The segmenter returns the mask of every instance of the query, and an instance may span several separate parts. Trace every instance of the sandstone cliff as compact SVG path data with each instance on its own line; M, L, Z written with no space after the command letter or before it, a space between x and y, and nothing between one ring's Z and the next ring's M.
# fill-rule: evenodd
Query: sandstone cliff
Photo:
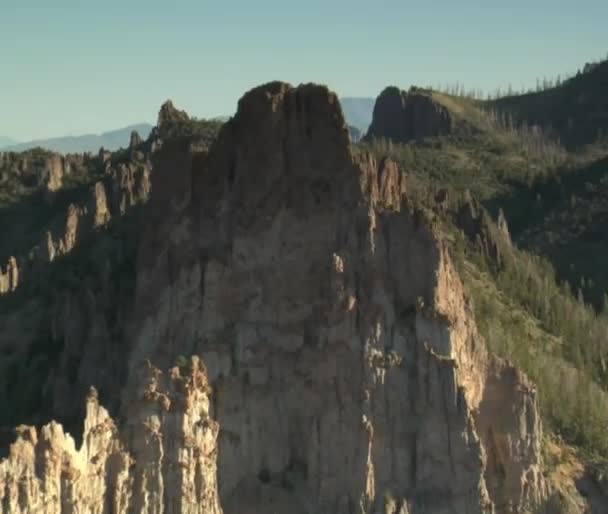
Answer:
M381 138L404 143L429 137L449 135L455 133L470 132L474 130L474 126L463 119L441 102L432 92L418 88L412 88L408 91L403 91L394 86L384 89L375 101L372 121L365 139Z
M126 384L114 423L92 397L88 403L83 447L79 450L55 423L37 433L25 427L0 469L1 514L29 512L109 512L206 513L272 513L511 514L533 511L543 503L547 490L540 472L541 429L534 387L520 371L490 355L475 325L470 306L440 234L425 214L408 204L406 179L394 163L375 159L350 147L348 131L336 96L321 86L272 83L253 90L240 100L237 115L225 124L209 152L198 152L184 140L166 141L155 155L145 231L139 252L134 306L125 329ZM146 359L165 370L190 355L200 355L208 372L201 371L195 357L187 379L172 370L168 383L140 370Z

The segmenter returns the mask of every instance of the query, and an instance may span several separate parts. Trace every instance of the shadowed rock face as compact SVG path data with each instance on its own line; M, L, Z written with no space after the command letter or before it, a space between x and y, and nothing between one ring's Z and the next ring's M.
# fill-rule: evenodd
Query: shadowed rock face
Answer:
M424 138L452 134L458 124L448 109L438 103L429 93L413 87L409 92L402 91L395 87L387 87L378 97L375 103L372 122L367 134L366 139L382 138L397 142L407 142Z
M131 208L147 201L150 189L151 153L137 133L133 132L131 137L130 156L117 162L112 162L112 155L102 150L96 156L84 155L62 155L44 151L33 151L21 153L0 153L0 170L8 176L17 177L23 184L34 183L44 194L45 201L53 203L56 195L62 193L64 188L63 179L77 173L88 174L100 169L99 180L91 186L85 198L68 206L62 223L49 226L38 244L20 255L10 256L5 266L0 261L0 295L11 293L31 277L35 281L37 268L73 251L76 246L85 236L106 225L114 218L119 218Z
M278 82L255 88L241 99L236 116L224 125L209 153L193 153L183 141L163 144L153 166L149 221L140 251L134 310L130 323L127 382L122 397L122 422L112 423L122 444L120 452L105 450L103 455L129 455L135 465L121 467L121 506L117 511L189 513L217 512L221 503L224 513L337 513L514 514L541 503L545 493L539 470L541 430L534 387L520 372L488 354L447 251L430 221L407 203L405 178L394 163L354 152L336 95L318 85L294 87ZM208 408L188 394L164 404L164 387L153 386L140 369L146 358L164 370L192 354L201 356L206 366ZM60 441L56 453L33 450L22 441L13 447L13 457L0 466L0 484L28 483L32 505L42 505L48 480L35 471L35 460L51 470L57 454L73 454L72 443ZM89 486L68 475L60 484L100 506L108 496L92 480ZM0 487L1 514L20 512L18 486ZM179 413L171 421L153 408L133 407L151 394L165 411ZM85 474L94 474L100 461L82 458ZM187 465L174 479L176 461ZM194 427L207 416L209 429ZM220 430L216 446L213 433L217 421ZM203 495L207 504L190 501Z

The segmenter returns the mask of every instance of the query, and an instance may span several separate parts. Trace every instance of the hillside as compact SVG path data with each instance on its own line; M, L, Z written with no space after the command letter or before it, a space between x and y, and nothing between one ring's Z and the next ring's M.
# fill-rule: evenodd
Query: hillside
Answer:
M366 140L383 139L398 143L404 143L442 136L469 136L494 131L496 127L491 118L467 98L448 95L435 91L412 86L408 91L403 91L393 85L384 89L377 98L374 108L372 121L366 136Z
M608 59L589 67L585 72L581 73L557 86L538 92L502 98L494 101L484 102L484 107L510 115L517 124L537 125L542 126L546 133L560 139L565 146L573 148L592 143L598 138L608 136L608 97L605 93L608 89Z
M132 131L137 131L142 137L147 138L152 128L150 124L143 123L133 125L119 129L105 132L101 134L88 134L76 136L68 136L36 140L18 143L13 143L9 142L4 145L0 144L0 151L6 151L21 152L29 149L40 148L50 151L64 154L73 153L98 152L101 147L112 152L127 147L129 143L129 138Z
M592 303L600 310L607 307L608 274L604 264L608 249L608 235L604 229L608 216L608 157L598 157L575 161L554 175L536 180L529 186L516 188L504 196L500 196L489 203L489 207L495 211L500 204L509 218L512 235L519 245L546 256L554 263L561 279L568 281L575 293L580 293L585 300Z

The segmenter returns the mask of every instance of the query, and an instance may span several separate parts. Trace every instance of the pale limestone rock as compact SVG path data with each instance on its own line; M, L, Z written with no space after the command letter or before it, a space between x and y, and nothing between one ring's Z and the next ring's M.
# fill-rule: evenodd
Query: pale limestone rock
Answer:
M109 169L108 172L112 178L112 188L114 208L118 214L123 215L130 208L136 205L147 201L150 190L150 165L147 163L142 164L130 163L126 164L122 163Z
M79 231L82 227L79 227L82 216L83 218L84 210L76 205L71 204L68 209L66 220L65 232L58 245L59 254L65 254L71 251L77 243Z
M9 457L0 463L0 514L114 513L221 514L217 493L216 468L218 425L209 416L209 387L204 367L197 358L193 358L185 370L171 369L167 375L147 365L140 374L140 389L130 397L129 417L121 430L98 401L96 391L92 390L88 397L82 447L77 449L73 439L55 421L45 426L38 432L32 427L18 427L18 440L11 446Z
M93 213L94 219L93 223L94 227L98 227L106 225L110 221L111 217L106 194L104 183L100 181L96 183L93 189Z
M56 154L52 154L46 161L46 168L45 172L46 176L46 189L50 192L56 192L63 186L64 166L62 155Z

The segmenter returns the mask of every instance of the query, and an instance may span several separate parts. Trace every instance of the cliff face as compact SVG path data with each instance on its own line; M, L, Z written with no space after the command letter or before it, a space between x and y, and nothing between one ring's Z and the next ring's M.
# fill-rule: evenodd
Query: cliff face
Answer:
M129 398L129 419L120 432L108 413L99 403L96 390L92 390L87 400L82 446L77 450L73 439L54 421L37 432L33 427L18 427L18 440L12 445L9 457L0 464L0 513L46 514L132 512L151 513L171 512L216 514L221 512L218 501L216 477L217 425L209 416L209 388L205 371L198 359L192 359L188 367L171 369L166 375L148 365L139 374L141 388Z
M605 93L608 83L608 58L594 64L585 64L584 71L556 86L536 92L510 96L484 102L486 109L494 110L504 116L509 116L516 125L540 127L550 138L559 139L560 143L570 149L579 149L585 145L592 144L606 137L608 129L608 99Z
M515 514L541 505L546 491L539 471L541 430L534 387L518 370L488 354L446 248L426 215L408 205L405 177L391 161L379 162L350 148L348 131L336 96L323 87L271 83L248 92L208 153L193 151L185 141L165 142L155 156L146 228L139 254L134 309L128 324L127 373L118 422L109 420L94 400L89 400L83 448L77 451L56 424L48 425L37 439L31 429L20 429L23 434L0 469L0 504L5 514L53 500L92 505L100 512L208 513L258 513L478 513ZM159 385L140 369L146 358L165 370L189 355L200 355L208 371L203 374L194 358L187 380L173 370L169 380L182 384L177 402L171 385ZM62 473L58 462L78 462L82 475Z
M430 92L416 88L412 88L407 92L394 87L387 87L378 97L374 106L373 117L366 139L381 138L403 143L428 137L432 137L452 134L457 130L472 130L472 128L462 121L456 118L452 112L434 98Z

